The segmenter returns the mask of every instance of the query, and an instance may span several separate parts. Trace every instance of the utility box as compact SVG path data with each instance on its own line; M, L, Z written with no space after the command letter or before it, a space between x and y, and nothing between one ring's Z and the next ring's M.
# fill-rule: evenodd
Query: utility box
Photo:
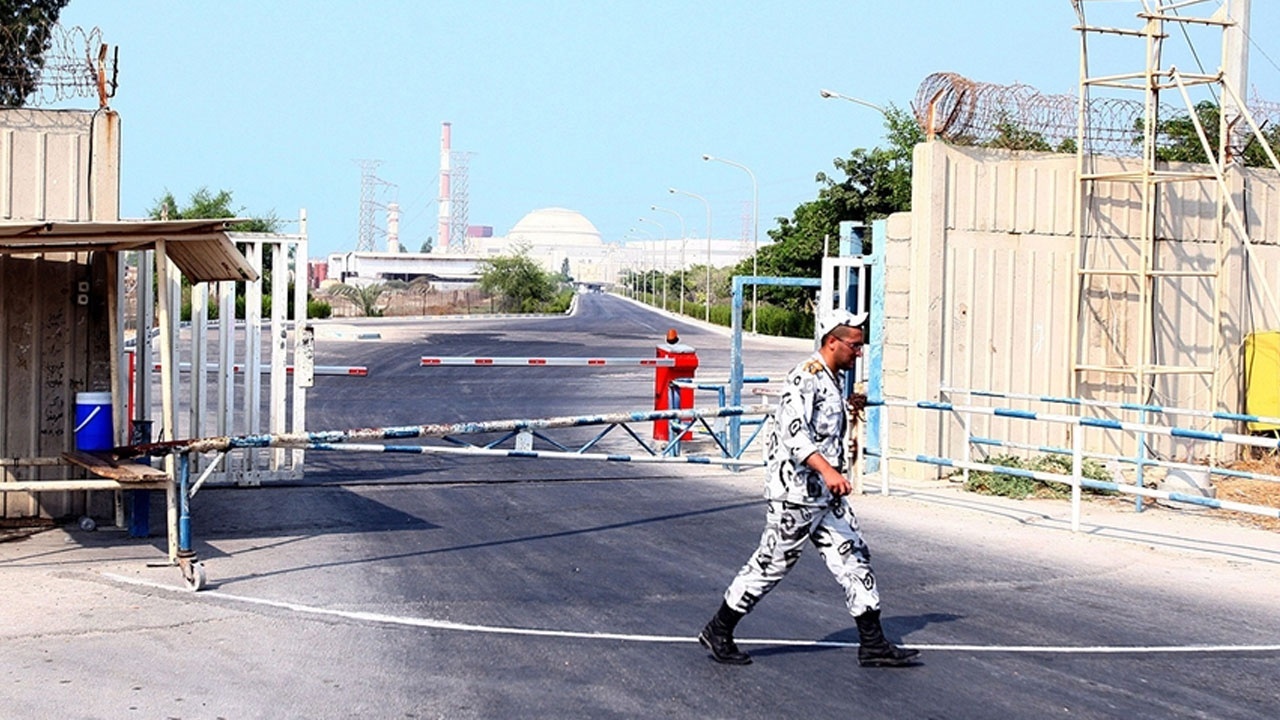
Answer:
M1272 417L1280 416L1280 331L1265 331L1246 335L1244 343L1244 389L1245 393L1244 412L1249 415ZM1274 432L1280 428L1277 424L1261 422L1248 422L1249 432Z
M671 358L675 364L671 366L660 365L655 368L654 410L670 410L671 384L674 380L693 379L699 363L695 348L680 342L677 334L673 330L668 333L667 342L656 347L656 356L660 359ZM653 436L656 441L669 441L670 437L669 420L661 419L654 422ZM679 408L693 408L694 396L692 388L679 389ZM680 439L689 440L692 436L691 432L686 431Z

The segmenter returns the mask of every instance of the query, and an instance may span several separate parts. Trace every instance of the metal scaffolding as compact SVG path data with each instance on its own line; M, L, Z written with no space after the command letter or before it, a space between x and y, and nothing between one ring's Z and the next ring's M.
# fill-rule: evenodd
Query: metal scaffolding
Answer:
M1080 72L1076 145L1078 184L1075 233L1078 251L1070 349L1071 395L1079 398L1082 384L1118 389L1132 402L1149 402L1159 380L1198 375L1204 381L1209 410L1219 410L1222 376L1224 302L1230 283L1223 270L1234 238L1244 246L1246 263L1252 259L1247 225L1226 180L1239 166L1238 153L1244 133L1263 139L1241 95L1245 79L1248 0L1137 0L1139 28L1132 29L1091 24L1084 9L1094 0L1074 0L1080 35ZM1089 108L1099 100L1091 94L1113 91L1142 93L1141 159L1124 162L1102 155L1092 143ZM1157 236L1177 212L1173 189L1178 183L1200 183L1216 201L1215 237L1202 239L1215 248L1191 262L1161 252L1163 242L1185 242L1190 239ZM1211 327L1212 349L1206 363L1203 353L1179 353L1162 359L1160 350L1163 333L1191 334L1187 327L1161 328L1155 321L1161 292L1189 292L1188 287L1213 299L1203 315ZM1161 104L1161 93L1175 90L1209 163L1175 168L1160 158L1161 130L1171 118ZM1185 72L1165 63L1164 47L1172 29L1191 43L1188 27L1220 31L1221 65L1216 71ZM1090 44L1102 36L1145 42L1145 67L1138 71L1096 74L1090 64ZM1191 97L1192 89L1210 93L1220 109L1215 148ZM1139 235L1126 237L1116 215L1133 209L1125 202L1101 202L1102 197L1122 197L1125 191L1140 214ZM1136 328L1117 330L1136 309ZM1207 3L1213 7L1209 16L1187 14L1202 9ZM1274 311L1275 303L1266 284L1262 285ZM1122 307L1126 318L1116 320L1117 307Z

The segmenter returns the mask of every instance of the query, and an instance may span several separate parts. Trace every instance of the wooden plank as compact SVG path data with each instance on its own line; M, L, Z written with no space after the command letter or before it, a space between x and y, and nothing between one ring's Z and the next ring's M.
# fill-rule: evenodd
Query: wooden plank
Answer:
M16 467L43 466L61 466L66 463L59 457L51 457L9 458L5 457L0 459L0 467L5 467L9 466Z
M100 477L116 480L122 483L135 482L148 482L168 479L168 475L162 470L138 463L126 461L118 461L108 455L78 451L67 451L62 456L67 462L79 466Z
M148 489L164 490L172 485L166 480L154 480L125 482L117 480L101 478L97 479L20 481L0 483L0 495L11 493L42 494L51 492L58 493L80 493L88 491L110 491Z

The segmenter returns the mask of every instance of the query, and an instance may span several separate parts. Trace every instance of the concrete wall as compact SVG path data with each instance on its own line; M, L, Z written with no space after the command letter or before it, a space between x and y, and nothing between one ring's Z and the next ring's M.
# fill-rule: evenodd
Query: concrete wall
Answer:
M885 391L890 398L935 399L941 386L1060 396L1070 395L1072 309L1078 259L1074 230L1077 186L1075 156L962 148L937 142L918 145L914 160L913 212L890 217L886 255ZM1280 317L1266 291L1280 286L1280 176L1270 170L1248 170L1230 177L1229 186L1246 219L1254 247L1251 263L1234 235L1223 263L1220 348L1214 356L1212 280L1198 277L1167 277L1156 282L1150 337L1160 364L1218 368L1219 410L1243 411L1241 347L1247 334L1280 328ZM1160 185L1155 268L1180 271L1213 269L1219 225L1216 186L1212 180ZM1140 358L1141 315L1136 278L1090 275L1078 330L1085 363L1132 364ZM1096 183L1087 265L1096 268L1140 268L1141 200L1137 183ZM1161 376L1153 397L1144 397L1130 378L1097 372L1082 374L1078 397L1210 409L1213 375ZM960 418L919 411L893 411L888 424L895 451L959 456L963 449ZM977 416L971 420L975 433L1035 444L1070 445L1066 426ZM1132 451L1095 431L1086 431L1085 442L1097 451ZM999 405L1064 413L1063 407L998 400ZM1229 424L1181 420L1177 424L1237 431ZM1107 159L1097 170L1116 171L1135 161ZM932 468L894 466L893 471L933 474ZM1161 451L1184 456L1189 448L1164 444Z
M119 195L119 116L108 109L96 112L57 110L8 109L0 112L0 218L8 220L112 221L118 219Z

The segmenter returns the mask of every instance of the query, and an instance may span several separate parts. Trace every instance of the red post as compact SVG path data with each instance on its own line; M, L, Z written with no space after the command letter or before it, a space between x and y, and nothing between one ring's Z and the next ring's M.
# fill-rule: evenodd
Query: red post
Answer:
M659 366L655 368L654 410L670 410L670 389L672 381L680 379L693 379L699 362L695 349L680 342L675 329L668 330L666 342L656 348L657 358L673 358L674 366ZM655 440L668 441L670 436L669 421L664 419L654 421L653 436ZM688 409L693 407L694 395L692 388L682 388L679 392L679 408ZM679 439L688 441L693 435L687 431Z

